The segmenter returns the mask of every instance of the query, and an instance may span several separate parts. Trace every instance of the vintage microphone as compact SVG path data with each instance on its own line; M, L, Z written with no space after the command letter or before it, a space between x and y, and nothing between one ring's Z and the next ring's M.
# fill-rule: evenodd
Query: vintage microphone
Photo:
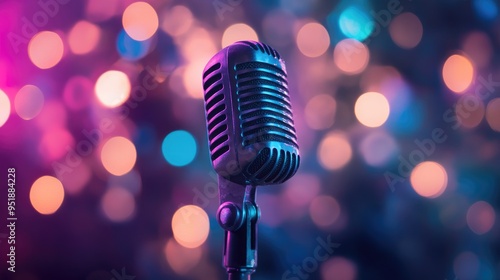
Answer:
M225 239L223 263L228 273L228 279L235 280L250 279L250 275L255 271L257 264L257 224L260 214L255 198L256 186L278 184L285 182L295 174L299 166L300 159L288 88L285 63L276 50L262 43L253 41L239 41L221 50L208 62L203 73L203 84L209 147L213 167L218 174L220 204L217 215L218 222L225 231Z

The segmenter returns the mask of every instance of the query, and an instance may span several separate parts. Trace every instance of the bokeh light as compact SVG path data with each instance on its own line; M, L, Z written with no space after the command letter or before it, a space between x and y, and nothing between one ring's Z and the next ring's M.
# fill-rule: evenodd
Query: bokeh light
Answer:
M178 130L170 133L164 138L162 145L162 153L166 161L171 165L180 167L187 165L192 162L196 155L197 149L196 142L194 138L189 132L182 130Z
M492 43L490 39L486 33L476 31L468 34L464 40L462 45L462 49L473 62L479 67L485 67L490 64L493 51Z
M258 36L255 30L250 26L246 24L242 23L238 23L230 26L224 31L222 38L222 47L224 48L238 41L249 40L258 41Z
M311 218L316 225L320 227L328 227L334 224L339 217L341 212L340 206L336 199L330 196L323 195L315 198L312 201L309 208L309 213Z
M471 94L463 94L457 102L455 108L455 112L458 122L462 125L467 128L473 128L479 125L483 118L485 114L485 106L482 100L476 96Z
M495 211L491 205L487 202L483 201L478 201L469 207L466 217L469 228L475 233L479 235L485 234L490 231L493 227L495 223L496 216Z
M134 61L143 58L147 54L150 49L151 45L151 39L141 41L135 40L128 35L123 29L118 35L116 43L118 54L119 52L120 56L128 60Z
M57 33L50 31L41 31L32 37L28 45L28 52L30 59L34 65L41 69L46 69L51 68L58 64L62 58L64 51L64 47L63 42L61 38Z
M179 244L171 237L166 244L164 249L164 253L167 261L173 271L179 275L185 275L187 274L198 265L202 257L202 247L191 248L187 248Z
M394 18L391 22L389 28L389 33L393 41L400 47L405 49L409 49L413 48L417 46L421 40L423 35L423 28L422 24L420 20L415 14L408 12L399 15Z
M91 52L97 45L100 39L101 33L100 28L96 25L87 21L83 20L77 22L72 28L69 32L68 37L68 43L71 51L75 54L82 55Z
M380 167L388 163L392 159L396 157L398 150L397 143L391 135L381 131L374 131L364 138L361 142L360 147L360 151L362 156L366 163L372 166L376 166Z
M28 120L35 118L41 111L44 105L44 96L41 90L37 86L31 85L26 85L21 88L17 93L15 97L14 104L16 112L21 119Z
M192 12L186 7L181 5L177 5L169 9L164 12L162 18L161 16L161 21L160 28L165 32L173 37L180 36L186 33L193 24L194 21Z
M411 173L410 180L412 186L416 193L421 196L431 198L435 198L441 195L445 190L447 186L448 182L448 176L446 171L443 166L436 162L430 161L426 161L419 164L413 169Z
M389 117L390 109L389 103L386 97L380 93L376 92L368 92L361 95L356 101L354 110L356 117L360 123L368 127L378 127L384 124Z
M96 82L94 90L98 99L104 106L113 108L121 105L129 98L131 89L131 85L128 76L123 72L114 70L110 70L100 75Z
M135 200L133 196L130 192L123 188L119 187L110 187L101 198L101 209L104 215L110 220L114 222L124 222L130 220L134 216L135 210Z
M367 38L371 35L375 28L375 22L371 18L364 10L357 6L349 6L340 14L339 21L339 25L340 29L345 36L361 41L365 40Z
M369 49L362 43L354 39L344 39L337 44L334 49L334 60L335 64L339 69L345 73L350 75L357 74L361 72L367 67L369 60L370 56Z
M101 153L101 160L103 165L108 172L112 174L117 176L124 175L132 169L136 162L137 154L134 144L128 139L124 137L119 136L108 139L105 143L102 148Z
M199 99L203 99L203 89L200 85L202 84L202 74L206 63L219 49L214 40L215 35L203 28L199 27L192 27L188 33L183 36L182 42L179 46L182 56L186 61L186 63L174 70L172 84L176 83L180 80L176 78L181 77L182 85L177 83L175 87L181 95ZM203 49L199 47L203 45Z
M39 150L40 153L46 161L53 161L63 157L68 153L68 147L73 146L74 142L73 136L68 130L61 128L55 127L43 133L42 137L40 141Z
M30 201L34 209L41 214L47 215L55 213L60 207L64 199L65 194L64 189L62 184L57 178L50 176L43 176L39 178L32 184L29 195Z
M10 115L11 110L11 106L9 98L5 93L5 92L0 89L0 127L2 127L7 121Z
M210 226L208 215L203 209L195 205L187 205L178 209L173 215L171 224L175 240L181 245L187 248L195 248L201 246L206 240L209 234Z
M473 7L480 18L485 19L491 20L498 16L498 2L497 2L493 0L474 0L472 1Z
M292 205L297 206L304 206L309 204L318 194L321 188L321 183L318 177L312 174L307 174L299 173L295 175L293 180L288 180L286 188L283 189L285 198L290 201Z
M182 78L183 85L185 89L182 93L186 94L186 92L188 96L197 99L203 99L203 88L199 86L202 82L202 75L199 74L204 72L203 71L205 64L203 61L190 62L192 63L187 64L184 70ZM196 83L193 81L197 81L200 80L200 83Z
M493 98L488 104L486 110L486 119L490 127L495 131L500 132L500 98Z
M141 191L142 187L142 181L140 173L135 169L134 169L129 172L123 175L119 176L111 176L108 181L108 185L111 186L120 186L120 187L125 189L134 195L139 195Z
M330 132L322 139L318 148L317 155L320 163L325 169L332 170L336 170L341 168L345 166L350 160L352 156L352 149L347 137L344 133L340 132Z
M470 60L466 57L462 55L454 54L449 57L445 62L443 66L442 73L443 79L447 87L454 92L461 93L468 89L472 82L474 77L474 68Z
M335 116L336 108L336 103L335 99L331 96L326 94L320 94L310 99L305 108L305 118L307 123L312 129L321 130L330 128L333 125Z
M322 280L352 280L357 279L357 268L355 264L350 260L346 258L342 257L334 257L322 263L321 270Z
M322 55L327 51L330 44L330 38L328 32L324 26L317 22L309 22L301 27L297 34L296 42L297 46L301 53L308 57L318 57Z
M158 28L159 24L158 16L154 8L149 4L145 2L134 2L127 7L123 13L122 19L122 23L125 30L130 37L135 40L139 41L143 41L148 39L152 37L156 32Z

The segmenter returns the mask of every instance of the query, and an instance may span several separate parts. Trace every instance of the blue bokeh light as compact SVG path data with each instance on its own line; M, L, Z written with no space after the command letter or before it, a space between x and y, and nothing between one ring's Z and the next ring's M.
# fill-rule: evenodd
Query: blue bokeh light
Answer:
M338 21L340 29L345 36L361 41L365 40L367 38L371 35L374 30L375 26L374 22L369 14L364 11L356 6L350 6L343 11L340 15Z
M121 57L128 60L134 61L140 59L145 56L148 52L150 48L152 38L144 41L137 41L133 39L122 29L118 35L116 43L117 50Z
M498 7L494 0L474 0L473 3L474 8L479 17L482 18L489 20L494 19L498 14Z
M166 161L171 165L180 167L185 166L192 162L196 155L197 151L197 146L196 142L194 138L189 132L182 130L178 130L172 132L165 137L162 144L162 153Z

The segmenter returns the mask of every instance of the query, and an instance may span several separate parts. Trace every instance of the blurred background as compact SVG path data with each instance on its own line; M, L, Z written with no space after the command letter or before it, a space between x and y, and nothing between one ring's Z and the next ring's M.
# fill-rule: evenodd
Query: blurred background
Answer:
M0 279L33 280L60 279L110 280L133 279L226 279L222 263L223 232L214 218L218 206L217 177L210 164L203 107L202 69L213 54L233 42L248 39L262 41L277 49L287 64L289 86L302 160L298 174L281 186L258 187L257 200L263 214L259 224L259 262L253 279L340 279L500 279L500 227L496 217L500 204L500 63L500 32L499 3L494 0L445 0L441 1L381 0L328 1L310 0L214 0L207 1L55 0L23 1L5 0L0 3L0 187L1 222L7 224L7 168L16 168L16 273L7 271L8 227L0 225Z

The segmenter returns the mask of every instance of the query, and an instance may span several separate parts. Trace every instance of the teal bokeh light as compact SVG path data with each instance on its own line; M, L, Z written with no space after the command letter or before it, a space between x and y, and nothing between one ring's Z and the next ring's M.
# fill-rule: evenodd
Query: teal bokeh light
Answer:
M196 142L193 136L189 132L182 130L178 130L172 132L165 137L162 144L162 153L166 161L171 165L180 167L185 166L192 162L195 156L196 156L197 148Z
M338 22L340 29L345 36L355 39L359 41L363 41L371 35L375 28L375 24L372 18L368 13L356 6L349 6L340 14Z

